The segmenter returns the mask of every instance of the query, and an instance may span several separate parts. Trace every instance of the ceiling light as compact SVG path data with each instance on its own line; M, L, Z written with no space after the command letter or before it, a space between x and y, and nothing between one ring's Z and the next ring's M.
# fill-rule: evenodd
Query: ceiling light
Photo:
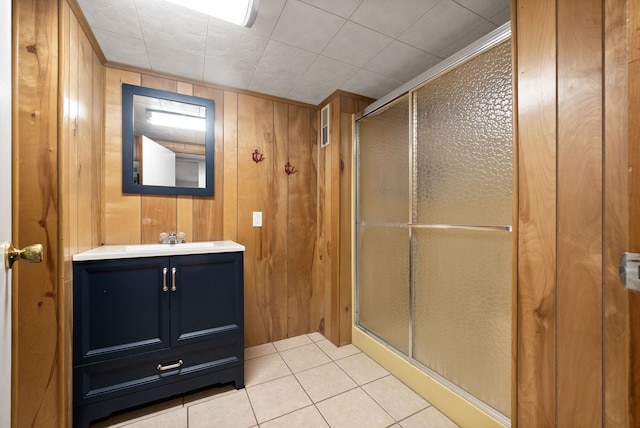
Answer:
M200 117L153 110L147 110L148 124L177 128L199 131L206 131L206 122L205 118Z
M179 5L241 26L248 27L252 26L256 18L259 6L259 0L166 0Z

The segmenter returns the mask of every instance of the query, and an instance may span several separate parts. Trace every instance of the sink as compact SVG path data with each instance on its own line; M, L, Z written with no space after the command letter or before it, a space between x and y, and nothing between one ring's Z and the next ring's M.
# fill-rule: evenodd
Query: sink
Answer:
M223 241L213 241L191 242L176 244L164 244L106 245L97 247L72 256L74 261L103 260L125 258L172 256L182 255L236 252L245 250L244 246L229 240Z
M189 243L169 244L149 244L127 245L125 248L125 252L154 252L172 250L186 251L195 250L211 249L215 247L215 242L187 242Z

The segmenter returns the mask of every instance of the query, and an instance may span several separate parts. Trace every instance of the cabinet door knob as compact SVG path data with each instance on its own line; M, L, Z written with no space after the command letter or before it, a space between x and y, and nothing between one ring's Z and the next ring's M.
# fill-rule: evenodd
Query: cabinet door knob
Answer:
M174 267L173 266L171 270L172 274L172 289L171 287L172 292L175 292L177 288L176 287L176 270L178 270Z
M163 292L167 292L168 290L167 281L166 283L168 270L165 266L162 271L163 273L163 286L162 290Z

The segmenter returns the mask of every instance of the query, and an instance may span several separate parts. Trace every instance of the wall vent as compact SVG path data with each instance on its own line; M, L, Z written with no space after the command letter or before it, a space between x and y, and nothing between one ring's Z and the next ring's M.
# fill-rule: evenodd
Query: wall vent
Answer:
M326 105L328 106L323 107L321 111L321 148L325 147L330 143L329 137L330 133L329 112L330 105Z

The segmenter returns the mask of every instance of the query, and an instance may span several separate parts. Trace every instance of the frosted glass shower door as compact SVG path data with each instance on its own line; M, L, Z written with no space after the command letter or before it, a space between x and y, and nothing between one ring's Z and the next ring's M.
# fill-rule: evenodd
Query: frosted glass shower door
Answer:
M356 230L358 237L358 254L356 270L359 284L356 311L357 323L405 353L409 353L409 232L408 228L409 212L409 189L408 184L410 171L409 152L409 99L406 95L382 110L359 121L356 127L360 144L357 156L358 166L358 206Z
M411 257L413 289L413 358L459 388L506 416L510 416L511 348L512 214L512 98L510 41L498 45L427 83L413 93L414 123L414 167L412 205L412 234Z

